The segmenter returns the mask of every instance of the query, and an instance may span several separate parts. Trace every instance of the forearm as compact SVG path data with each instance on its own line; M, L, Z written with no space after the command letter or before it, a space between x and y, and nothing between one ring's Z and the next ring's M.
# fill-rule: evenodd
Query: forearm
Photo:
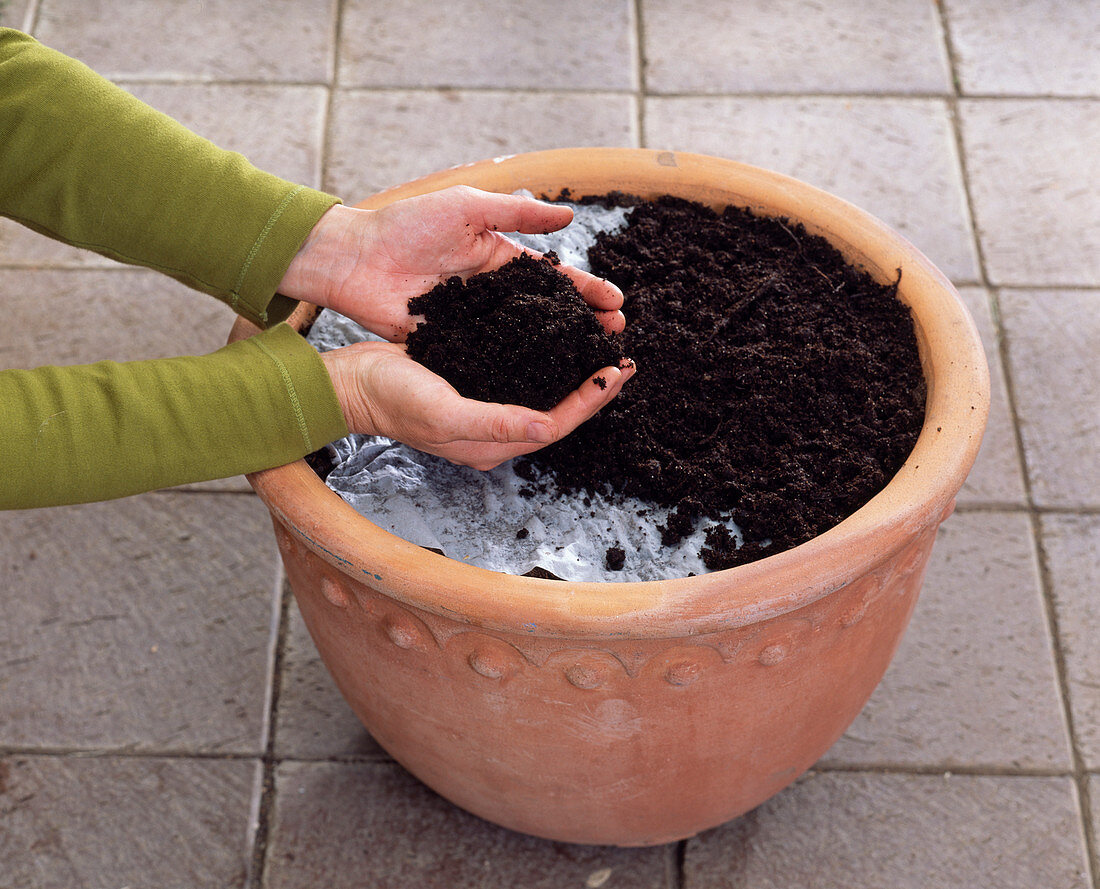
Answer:
M0 212L54 238L127 262L155 268L222 300L253 322L264 326L286 318L294 303L275 293L296 252L318 220L338 199L258 170L238 154L222 150L126 93L78 62L48 48L13 30L0 31Z
M0 371L0 466L3 474L0 508L18 509L109 499L169 486L231 476L288 463L347 433L342 411L320 356L288 326L280 326L206 356L121 363Z

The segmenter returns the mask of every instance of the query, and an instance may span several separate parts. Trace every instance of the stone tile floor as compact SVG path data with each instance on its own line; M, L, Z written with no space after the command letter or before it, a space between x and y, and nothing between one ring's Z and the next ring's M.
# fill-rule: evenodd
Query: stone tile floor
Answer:
M360 728L332 687L285 588L265 510L240 479L105 504L0 515L0 889L223 887L738 887L1097 887L1100 783L1100 371L1100 12L1092 0L881 0L762 0L454 1L288 0L9 0L0 4L0 23L29 30L208 136L282 175L353 198L434 169L502 153L570 145L648 146L719 154L793 174L865 206L917 243L959 286L984 335L994 377L993 412L980 459L938 544L920 605L891 670L849 732L809 775L750 814L678 845L638 850L572 846L519 836L458 811L407 776ZM228 311L166 280L62 247L6 223L0 224L0 293L11 322L0 331L0 365L15 366L212 351L225 339Z

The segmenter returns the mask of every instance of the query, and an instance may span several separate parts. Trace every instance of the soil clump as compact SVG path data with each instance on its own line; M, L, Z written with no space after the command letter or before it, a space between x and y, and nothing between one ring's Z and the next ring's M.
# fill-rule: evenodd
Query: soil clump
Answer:
M409 302L409 313L426 318L407 338L408 355L446 379L462 396L484 401L523 405L538 410L550 410L600 368L618 366L624 355L619 337L608 335L571 280L556 268L557 258L552 252L541 260L525 253L496 270L463 279L456 276ZM597 376L593 384L606 388L606 380Z

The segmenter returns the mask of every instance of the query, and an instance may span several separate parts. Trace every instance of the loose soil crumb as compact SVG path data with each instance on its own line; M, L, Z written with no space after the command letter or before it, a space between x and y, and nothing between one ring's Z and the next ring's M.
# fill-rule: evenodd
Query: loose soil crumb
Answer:
M620 547L610 547L606 550L605 559L605 564L609 571L621 571L625 563L625 551Z
M522 405L539 410L550 410L600 368L618 366L623 356L620 338L608 335L571 280L555 268L558 259L551 253L541 260L525 253L494 271L473 276L465 282L456 276L408 303L411 315L424 314L425 320L407 337L408 355L449 381L461 395L478 400ZM595 378L595 384L606 389L606 380Z
M732 567L793 547L831 528L867 502L896 473L916 442L924 416L925 389L910 312L897 298L897 283L883 286L847 264L833 247L789 220L758 217L736 207L719 214L699 204L669 197L638 204L621 233L601 235L589 257L594 273L615 282L626 294L623 350L637 360L640 371L609 406L567 438L532 455L517 471L534 483L533 465L550 471L565 491L620 493L674 508L661 532L665 545L679 542L702 521L710 521L701 555L708 569ZM741 547L718 519L735 521L745 537ZM611 195L585 200L624 204L631 199ZM526 318L523 329L543 322Z

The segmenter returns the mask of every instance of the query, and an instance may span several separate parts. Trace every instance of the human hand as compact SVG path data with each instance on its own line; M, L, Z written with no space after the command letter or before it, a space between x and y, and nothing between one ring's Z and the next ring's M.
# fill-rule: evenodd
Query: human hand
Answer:
M496 194L461 185L399 201L379 210L362 210L336 205L321 218L294 259L278 290L284 295L331 308L356 321L374 333L392 342L402 342L420 320L408 314L407 302L454 276L466 277L497 268L525 250L499 232L547 233L565 227L572 219L571 209L516 195ZM569 276L609 333L623 331L622 292L609 282L563 264L558 269Z
M633 364L621 368L609 367L596 372L548 412L463 398L442 378L407 356L403 344L363 342L322 353L350 431L385 436L453 462L486 471L516 456L529 453L562 438L611 401L634 372ZM607 385L602 389L592 378L601 376Z

